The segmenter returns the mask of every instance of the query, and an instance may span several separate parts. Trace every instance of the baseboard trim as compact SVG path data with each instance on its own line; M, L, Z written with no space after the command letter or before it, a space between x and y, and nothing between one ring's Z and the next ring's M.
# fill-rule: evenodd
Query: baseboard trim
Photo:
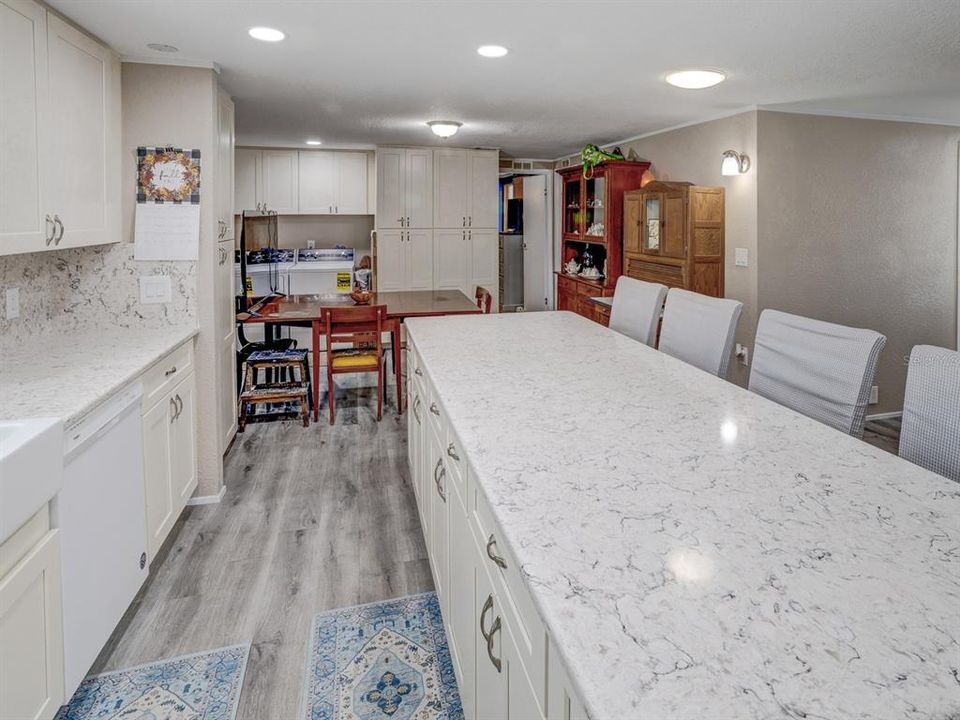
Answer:
M190 498L186 503L188 506L192 506L214 504L220 503L225 494L226 488L223 484L218 494L206 496L195 496Z
M889 419L898 418L902 417L902 411L895 411L893 412L881 413L869 415L866 416L865 420L869 421L874 420L882 420Z

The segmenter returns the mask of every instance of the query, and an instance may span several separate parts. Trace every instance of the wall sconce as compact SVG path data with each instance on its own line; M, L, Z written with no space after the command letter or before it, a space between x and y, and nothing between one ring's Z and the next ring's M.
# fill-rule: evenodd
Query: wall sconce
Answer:
M744 153L738 153L733 150L728 150L723 153L723 157L721 167L721 175L726 176L733 176L745 173L750 169L750 158Z

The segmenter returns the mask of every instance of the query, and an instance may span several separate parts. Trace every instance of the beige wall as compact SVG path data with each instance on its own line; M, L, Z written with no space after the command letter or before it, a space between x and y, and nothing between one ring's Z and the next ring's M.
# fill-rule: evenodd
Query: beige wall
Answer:
M652 163L651 169L658 180L688 181L701 185L725 187L726 209L726 229L725 295L745 303L736 341L752 347L756 319L757 297L757 183L759 162L757 155L757 112L751 111L733 116L654 135L620 145L622 151L632 159L631 153ZM725 177L720 174L722 153L729 149L746 152L754 163L749 172L738 177ZM733 361L729 374L729 380L746 385L749 369ZM745 268L734 266L735 247L748 248L750 265Z
M282 248L306 248L309 240L316 240L316 247L331 247L339 245L356 249L358 255L370 253L370 234L374 225L374 215L333 215L329 216L311 215L279 215L278 220L278 245ZM238 215L236 219L236 248L240 248L240 223Z
M914 344L924 343L956 348L958 176L959 127L817 116L761 111L758 115L758 136L762 164L758 169L759 305L848 325L871 328L888 336L878 371L879 404L870 406L868 414L901 410L906 372L905 358Z

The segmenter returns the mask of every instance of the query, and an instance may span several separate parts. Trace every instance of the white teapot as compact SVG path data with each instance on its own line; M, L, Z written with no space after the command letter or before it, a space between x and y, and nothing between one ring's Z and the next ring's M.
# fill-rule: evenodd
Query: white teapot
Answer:
M574 259L570 259L564 266L564 270L569 274L577 274L580 269L580 264L575 261Z

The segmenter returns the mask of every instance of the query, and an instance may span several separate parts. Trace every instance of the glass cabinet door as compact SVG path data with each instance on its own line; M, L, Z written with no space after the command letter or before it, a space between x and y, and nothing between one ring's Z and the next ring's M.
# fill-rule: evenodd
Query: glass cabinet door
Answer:
M659 253L661 238L661 199L659 195L647 196L644 201L644 224L642 232L642 251L655 254Z
M564 199L563 232L566 235L580 235L581 231L582 208L581 207L581 177L578 175L564 180Z
M605 209L604 205L605 199L605 179L602 175L586 181L584 215L585 213L584 231L585 235L593 237L603 237L605 233Z

